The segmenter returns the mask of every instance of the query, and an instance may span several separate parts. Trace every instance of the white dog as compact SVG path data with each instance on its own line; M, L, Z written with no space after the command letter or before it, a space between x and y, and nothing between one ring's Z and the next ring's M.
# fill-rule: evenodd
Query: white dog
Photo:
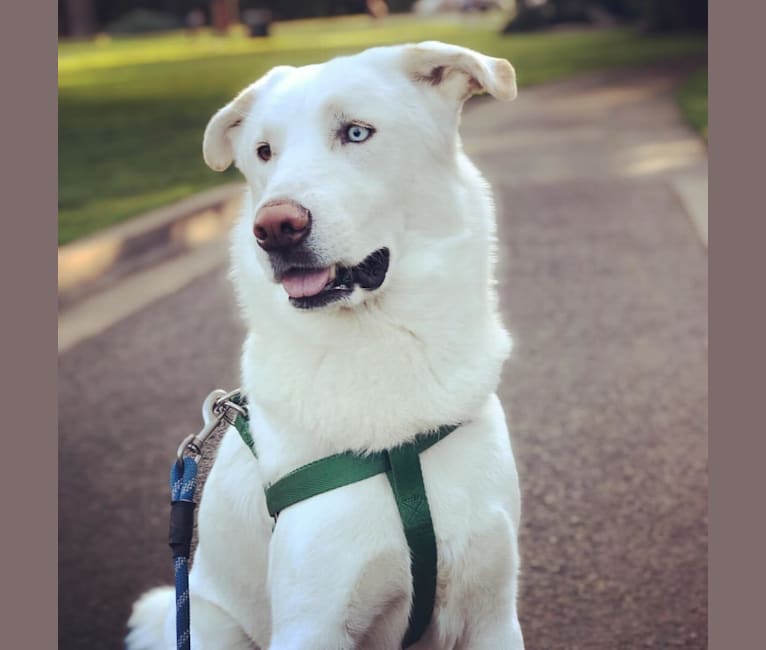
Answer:
M517 94L512 65L457 46L428 41L422 44L377 48L315 66L274 68L214 115L204 132L204 158L211 168L224 171L233 161L249 183L243 214L232 235L233 280L249 331L242 354L242 379L258 461L232 429L226 433L204 490L198 517L199 542L190 578L193 649L389 650L402 647L413 595L409 549L391 487L383 474L304 500L282 511L276 524L266 511L264 488L297 467L346 450L365 452L390 449L445 424L462 423L458 429L420 455L438 549L438 574L433 617L415 649L517 650L524 647L516 610L520 500L517 474L503 412L495 391L511 341L499 318L494 281L494 210L488 185L462 151L458 128L463 101L480 90L507 101ZM127 643L129 650L174 648L174 596L168 587L147 592L134 606Z

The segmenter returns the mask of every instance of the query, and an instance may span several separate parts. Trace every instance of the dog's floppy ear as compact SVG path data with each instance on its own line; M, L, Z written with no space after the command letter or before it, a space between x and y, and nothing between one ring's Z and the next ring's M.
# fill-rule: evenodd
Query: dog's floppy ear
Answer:
M406 73L416 81L437 87L448 96L461 102L477 92L486 92L498 99L507 101L515 98L517 93L515 72L511 64L504 59L490 57L466 48L434 41L429 41L416 44L404 46L404 65Z
M204 133L203 142L203 157L207 165L215 171L225 171L232 163L234 159L234 138L236 134L237 128L248 113L258 95L265 90L266 84L277 75L295 69L291 66L278 66L270 71L260 79L243 90L228 104L215 113L208 123Z
M234 158L232 137L233 133L247 114L255 98L255 83L239 93L235 99L215 113L208 123L204 133L203 142L203 156L206 164L215 171L224 171L230 166Z

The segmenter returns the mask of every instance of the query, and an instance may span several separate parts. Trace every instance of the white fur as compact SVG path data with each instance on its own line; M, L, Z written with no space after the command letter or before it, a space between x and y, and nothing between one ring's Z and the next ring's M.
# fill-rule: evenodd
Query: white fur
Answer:
M233 429L226 433L205 488L199 512L199 544L191 573L193 649L265 647L274 650L398 649L405 631L412 594L408 549L391 489L383 475L306 500L283 511L275 528L265 509L263 487L300 465L340 451L388 449L447 422L465 422L456 432L422 454L422 466L438 544L438 584L433 622L415 649L522 649L523 643L516 612L520 502L518 480L504 415L494 391L511 342L499 319L494 281L494 211L488 185L463 153L457 129L463 100L478 89L507 100L515 95L513 70L508 63L441 43L379 48L314 66L275 69L214 115L205 134L204 157L217 170L235 162L250 185L243 214L232 235L232 276L248 329L242 357L243 388L251 403L251 427L260 458L256 462ZM347 300L308 312L292 307L251 232L258 207L279 197L297 201L313 213L311 244L326 263L354 265L384 245L391 250L390 268L382 286L373 292L357 288ZM155 590L135 604L127 646L129 650L174 648L172 596ZM359 120L377 130L367 142L343 144L335 136L341 123ZM262 141L270 143L273 158L265 163L254 154Z

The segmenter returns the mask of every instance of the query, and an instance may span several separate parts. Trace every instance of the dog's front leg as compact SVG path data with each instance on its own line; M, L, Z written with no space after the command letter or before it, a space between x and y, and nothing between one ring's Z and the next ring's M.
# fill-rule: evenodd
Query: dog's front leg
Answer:
M515 611L510 611L505 607L486 617L478 618L473 624L470 636L462 641L457 647L461 650L497 650L501 648L505 650L524 650L524 643L521 628Z
M496 511L485 528L474 535L471 540L472 553L469 559L471 573L467 582L466 599L471 605L470 624L457 647L460 650L494 650L501 648L508 650L524 650L523 638L518 618L516 604L518 588L519 558L517 541L511 516L501 511Z
M410 601L409 551L398 518L396 507L385 477L379 476L319 496L291 507L280 515L271 541L268 580L272 612L272 635L269 650L350 650L354 649L379 650L398 647L406 630Z
M347 571L337 569L326 563L323 553L295 555L285 548L275 551L270 563L269 575L270 597L272 605L272 635L268 650L352 650L355 644L345 625L345 612Z
M244 632L237 622L222 609L216 605L192 593L191 598L192 623L191 628L191 650L257 650L257 646Z

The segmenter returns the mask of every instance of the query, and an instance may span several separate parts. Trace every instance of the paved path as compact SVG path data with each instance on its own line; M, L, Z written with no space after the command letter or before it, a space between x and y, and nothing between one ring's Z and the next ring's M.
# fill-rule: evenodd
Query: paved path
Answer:
M707 644L707 253L687 208L706 180L704 151L695 137L681 124L670 96L674 73L606 75L526 90L513 105L479 102L464 117L466 148L494 183L500 214L501 293L506 320L517 341L513 358L506 367L500 396L509 410L524 495L522 549L524 564L520 613L529 649L705 648ZM212 386L236 386L238 348L242 335L222 265L64 352L60 358L60 647L65 650L119 647L130 603L144 588L171 581L166 536L168 462L179 439L199 426L199 402Z

